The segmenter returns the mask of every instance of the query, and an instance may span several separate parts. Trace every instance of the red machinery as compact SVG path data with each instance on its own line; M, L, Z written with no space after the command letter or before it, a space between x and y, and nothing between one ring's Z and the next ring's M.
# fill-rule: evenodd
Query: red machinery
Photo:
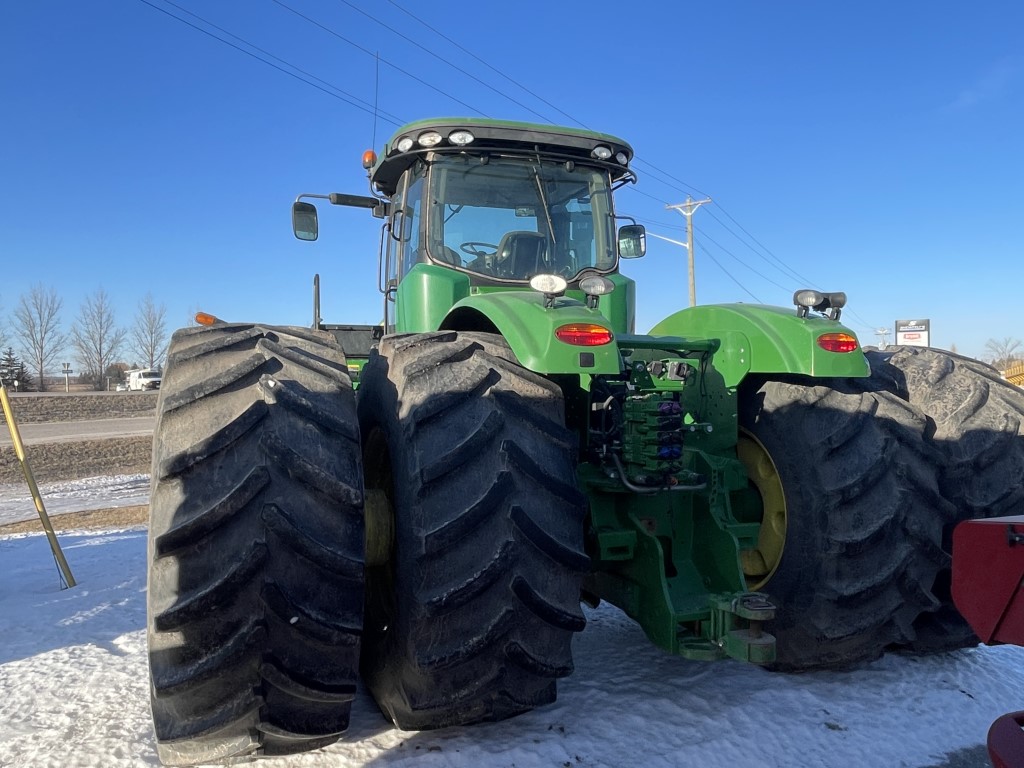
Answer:
M957 608L984 644L1024 644L1024 591L1021 586L1024 575L1024 516L972 520L962 523L955 529L953 539L952 596ZM1024 710L1002 716L993 723L988 734L988 749L994 768L1024 768Z

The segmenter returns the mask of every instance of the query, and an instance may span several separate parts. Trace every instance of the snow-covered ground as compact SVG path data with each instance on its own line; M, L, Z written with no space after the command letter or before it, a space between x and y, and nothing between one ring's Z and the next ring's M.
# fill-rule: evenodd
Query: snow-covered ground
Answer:
M78 480L38 484L46 512L51 515L72 512L149 504L150 478L148 474L134 474L86 478ZM35 518L37 514L27 483L22 483L0 484L0 525Z
M848 671L779 675L737 662L705 664L674 658L654 648L634 624L612 607L588 611L590 624L575 642L576 673L562 682L557 703L503 723L422 733L401 732L388 725L364 691L356 698L351 729L345 740L319 752L260 761L261 767L414 766L418 768L475 767L691 766L737 768L772 766L925 766L941 762L944 754L983 742L990 722L1002 713L1024 708L1024 647L983 648L924 658L891 655ZM0 766L27 768L78 766L98 767L158 765L149 716L145 638L145 531L74 532L59 539L79 586L63 591L45 537L36 534L0 537Z

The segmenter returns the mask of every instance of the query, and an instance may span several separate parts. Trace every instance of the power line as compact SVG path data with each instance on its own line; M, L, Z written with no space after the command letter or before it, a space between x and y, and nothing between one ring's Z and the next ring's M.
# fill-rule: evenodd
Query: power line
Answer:
M459 72L543 120L547 122L553 122L549 118L503 92L438 54L432 51L414 39L395 29L347 0L339 1L415 46Z
M349 39L332 29L289 6L280 0L271 0L276 4L358 50L374 58L378 58L377 53L369 50ZM456 98L452 94L405 70L388 60L380 57L379 60L415 81L448 98L466 108L485 117L489 117L486 113Z
M771 254L777 263L773 263L762 254L755 249L741 237L737 234L717 216L709 209L708 213L721 227L774 269L781 271L785 275L805 284L815 285L814 281L808 280L789 268L786 264ZM658 173L688 188L703 194L700 190L668 174L657 169ZM680 187L661 178L656 175L655 180L669 187L678 191L687 191ZM660 202L665 202L659 198L635 188L630 188L632 192L636 193ZM736 221L724 209L719 203L717 207L725 213L731 220ZM641 164L650 166L650 164L645 162Z
M678 191L686 192L690 191L704 197L711 197L708 194L682 180L678 179L667 172L638 157L634 157L632 160L642 166L646 166L657 174L669 179L677 184L682 185L683 189L663 179L659 179L655 176L656 180Z
M742 231L749 237L784 270L801 282L812 285L816 282L801 275L790 268L787 264L777 257L744 228L719 204L718 208L724 214ZM724 228L731 232L725 224L712 215ZM758 253L754 248L748 245L748 246L754 253ZM742 243L744 241L740 238L733 233ZM758 254L763 259L765 257Z
M705 249L703 253L724 272L723 273L746 293L754 299L757 303L762 304L766 303L748 289L723 266L710 252Z
M721 250L747 269L760 277L767 282L787 292L791 289L776 282L758 271L745 262L700 229L695 227L695 228L701 235L702 239L713 243Z
M191 28L216 40L316 89L367 113L374 114L372 109L357 102L362 102L362 100L338 87L308 73L240 38L207 21L201 17L176 5L168 0L164 1L201 21L211 27L227 34L255 50L270 56L296 71L290 71L218 36L207 30L194 24L147 0L138 1L182 23ZM301 76L295 72L311 77L328 87L324 87ZM402 124L389 119L387 121L397 125Z
M717 207L746 234L778 263L773 264L763 255L746 242L715 215L712 211L707 211L709 215L742 244L776 269L781 269L800 282L807 284L814 285L814 281L808 280L789 268L785 263L776 257L767 248L762 245L748 232L718 203ZM707 196L703 191L641 160L640 165L646 165L656 170L655 180L677 191L683 191L692 190ZM663 178L658 178L658 174L678 183L681 187L667 181ZM641 194L646 194L638 190L634 190ZM646 196L657 199L650 195ZM635 161L640 160L635 157Z
M443 39L505 79L518 87L547 106L553 109L576 124L586 129L585 125L555 105L547 101L531 90L481 58L435 28L422 19L392 0L387 0L394 6Z

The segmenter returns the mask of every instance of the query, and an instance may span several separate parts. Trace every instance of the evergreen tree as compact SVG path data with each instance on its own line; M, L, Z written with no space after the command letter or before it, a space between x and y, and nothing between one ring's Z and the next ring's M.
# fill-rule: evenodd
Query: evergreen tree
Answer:
M16 391L32 391L34 382L27 370L25 363L16 356L12 347L8 347L0 356L0 378L5 386Z

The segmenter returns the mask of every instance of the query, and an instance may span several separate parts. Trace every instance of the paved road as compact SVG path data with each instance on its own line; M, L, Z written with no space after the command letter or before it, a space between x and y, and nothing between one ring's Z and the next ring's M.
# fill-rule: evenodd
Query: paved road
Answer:
M66 442L123 437L131 437L152 435L155 422L155 416L42 423L19 424L19 433L25 445L56 442ZM11 437L6 425L0 423L0 446L11 446Z

